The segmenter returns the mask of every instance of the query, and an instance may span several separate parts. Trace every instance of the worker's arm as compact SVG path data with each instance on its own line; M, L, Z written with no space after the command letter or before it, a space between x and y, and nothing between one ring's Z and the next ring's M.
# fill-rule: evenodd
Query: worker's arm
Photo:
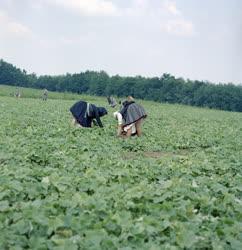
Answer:
M122 120L122 115L119 113L117 113L118 127L117 132L117 136L121 136L122 134L123 129L122 126L123 121Z
M94 116L96 117L94 117L96 120L99 126L99 127L103 127L103 125L101 121L99 115L98 110L95 106L94 111Z

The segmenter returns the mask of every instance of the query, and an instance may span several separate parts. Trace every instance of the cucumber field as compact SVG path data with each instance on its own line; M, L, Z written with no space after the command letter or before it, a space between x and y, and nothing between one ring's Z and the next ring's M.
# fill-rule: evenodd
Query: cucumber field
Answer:
M50 249L63 250L92 249L121 250L144 249L214 249L218 250L229 249L242 250L242 113L230 112L137 100L145 109L148 115L143 124L143 136L139 138L121 139L116 137L117 122L113 117L113 112L119 109L109 107L105 97L85 96L64 93L49 93L49 99L45 102L40 99L42 91L33 89L25 89L20 100L10 95L15 89L3 85L0 90L0 249L18 250L25 249ZM79 128L71 125L71 114L68 109L80 99L108 108L108 115L101 118L105 128L96 127L89 129Z

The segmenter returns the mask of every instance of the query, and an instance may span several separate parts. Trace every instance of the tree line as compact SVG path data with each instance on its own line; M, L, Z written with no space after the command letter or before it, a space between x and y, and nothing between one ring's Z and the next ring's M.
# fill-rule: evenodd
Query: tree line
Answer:
M104 96L114 95L119 97L124 96L131 95L136 98L161 102L184 104L193 106L214 108L224 110L242 112L242 86L230 84L214 84L204 81L199 81L185 80L182 78L176 78L169 74L165 73L160 77L151 77L149 78L140 76L130 77L125 77L117 75L113 76L109 76L105 71L87 71L78 73L53 76L46 75L38 76L34 73L30 74L1 59L0 62L0 84L44 89L45 88L51 91L82 93L93 95Z

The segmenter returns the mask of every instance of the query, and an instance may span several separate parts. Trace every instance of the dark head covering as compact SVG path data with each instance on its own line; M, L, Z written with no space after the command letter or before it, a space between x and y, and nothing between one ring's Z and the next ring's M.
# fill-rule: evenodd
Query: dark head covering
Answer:
M103 116L109 113L107 111L104 107L98 107L98 113L101 118Z

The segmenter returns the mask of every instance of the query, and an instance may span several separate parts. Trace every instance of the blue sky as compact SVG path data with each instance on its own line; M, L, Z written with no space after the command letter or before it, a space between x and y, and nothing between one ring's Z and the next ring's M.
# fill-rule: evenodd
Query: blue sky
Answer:
M79 72L87 70L104 70L111 75L119 74L123 76L131 75L154 76L159 76L167 72L179 77L217 82L242 84L242 0L237 0L101 0L0 0L0 57L7 61L36 74L61 74Z

